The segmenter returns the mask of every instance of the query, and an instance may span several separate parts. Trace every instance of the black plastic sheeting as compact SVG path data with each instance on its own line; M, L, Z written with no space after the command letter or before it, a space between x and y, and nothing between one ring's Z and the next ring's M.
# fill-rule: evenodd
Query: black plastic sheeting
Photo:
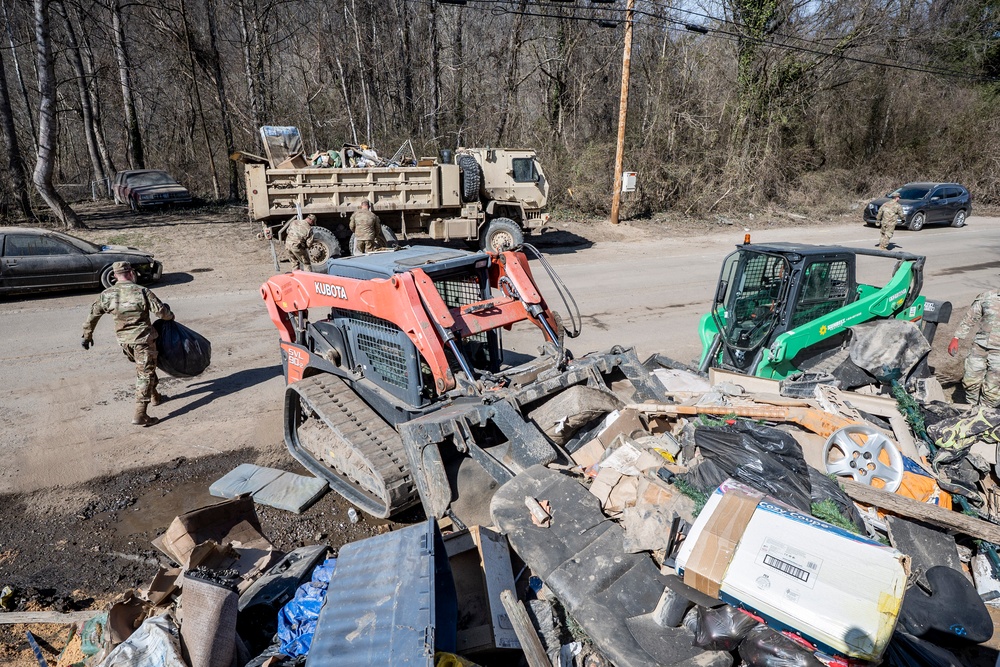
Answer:
M211 361L211 344L208 339L189 328L173 320L156 320L152 325L158 333L156 344L158 354L157 367L164 372L174 377L186 378L198 376L207 369Z
M963 662L948 650L912 636L898 630L894 634L884 657L884 666L889 667L963 667Z
M725 472L728 476L780 500L806 513L811 511L811 486L808 466L804 459L801 447L790 434L774 428L739 419L732 426L698 427L695 431L695 441L703 456ZM717 484L711 488L699 488L707 493L717 488ZM695 480L686 480L697 486Z

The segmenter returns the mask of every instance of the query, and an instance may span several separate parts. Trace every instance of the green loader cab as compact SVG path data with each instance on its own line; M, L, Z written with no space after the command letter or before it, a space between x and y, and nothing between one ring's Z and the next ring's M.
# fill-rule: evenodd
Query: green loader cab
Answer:
M725 259L710 312L701 318L699 332L702 344L701 371L714 367L754 376L782 379L800 371L824 371L846 356L851 326L877 319L896 318L920 322L925 337L932 342L937 323L948 322L952 304L927 299L920 295L925 257L902 252L787 243L753 244L746 242ZM882 287L857 282L857 259L859 255L895 260L891 278Z

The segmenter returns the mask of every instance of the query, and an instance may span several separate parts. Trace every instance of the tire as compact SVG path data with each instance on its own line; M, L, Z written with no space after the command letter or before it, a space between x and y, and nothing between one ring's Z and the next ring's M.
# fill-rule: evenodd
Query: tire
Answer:
M388 226L383 224L381 228L382 235L388 248L394 248L399 246L398 240L394 233ZM350 255L355 255L359 254L357 249L356 240L356 234L352 233L349 240Z
M486 225L483 233L480 238L480 249L492 252L498 252L517 247L523 244L524 240L523 230L516 222L508 218L495 218Z
M911 219L907 227L911 231L919 231L923 228L926 221L926 215L922 212L917 212Z
M473 156L465 154L458 157L457 163L461 170L462 192L462 202L468 202L478 201L479 197L482 173L480 165Z
M101 285L105 289L109 288L114 285L117 281L112 268L112 265L108 265L101 271L100 278Z
M329 259L341 256L341 248L340 243L336 236L330 231L321 227L315 226L313 229L313 238L307 247L309 254L311 264L324 266Z
M869 227L875 227L877 226L875 222L866 220L864 222L864 226Z
M967 215L965 210L959 210L955 215L950 225L955 228L960 228L964 226L966 222Z

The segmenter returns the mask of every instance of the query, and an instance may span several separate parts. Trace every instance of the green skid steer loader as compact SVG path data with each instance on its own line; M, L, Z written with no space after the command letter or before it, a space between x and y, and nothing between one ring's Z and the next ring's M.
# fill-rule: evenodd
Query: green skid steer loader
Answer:
M766 378L782 379L801 371L830 372L846 359L851 326L878 319L895 318L919 322L925 337L932 343L936 325L950 320L951 303L927 299L920 295L925 257L907 253L842 247L786 243L752 244L748 240L725 259L710 312L701 317L699 333L702 344L701 371L713 367ZM891 278L882 287L857 282L857 259L860 255L896 261Z

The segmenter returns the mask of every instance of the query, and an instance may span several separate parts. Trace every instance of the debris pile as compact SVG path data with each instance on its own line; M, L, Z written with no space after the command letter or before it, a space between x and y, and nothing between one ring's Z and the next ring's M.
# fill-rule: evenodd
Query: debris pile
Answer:
M831 377L805 376L779 382L713 370L707 379L691 373L658 368L654 373L666 390L662 402L620 403L579 387L531 414L540 429L566 450L570 459L529 467L495 490L489 507L493 526L463 526L454 518L425 521L346 545L333 557L324 544L281 554L262 533L253 505L255 501L301 513L324 489L289 473L243 465L213 484L213 493L230 499L177 517L154 544L174 566L160 568L146 590L126 593L107 611L81 621L59 664L92 667L259 667L381 664L579 666L815 666L992 664L996 656L995 619L1000 619L1000 580L997 451L1000 440L1000 412L930 400L940 389L925 384L921 402L889 378L882 392L842 391Z

